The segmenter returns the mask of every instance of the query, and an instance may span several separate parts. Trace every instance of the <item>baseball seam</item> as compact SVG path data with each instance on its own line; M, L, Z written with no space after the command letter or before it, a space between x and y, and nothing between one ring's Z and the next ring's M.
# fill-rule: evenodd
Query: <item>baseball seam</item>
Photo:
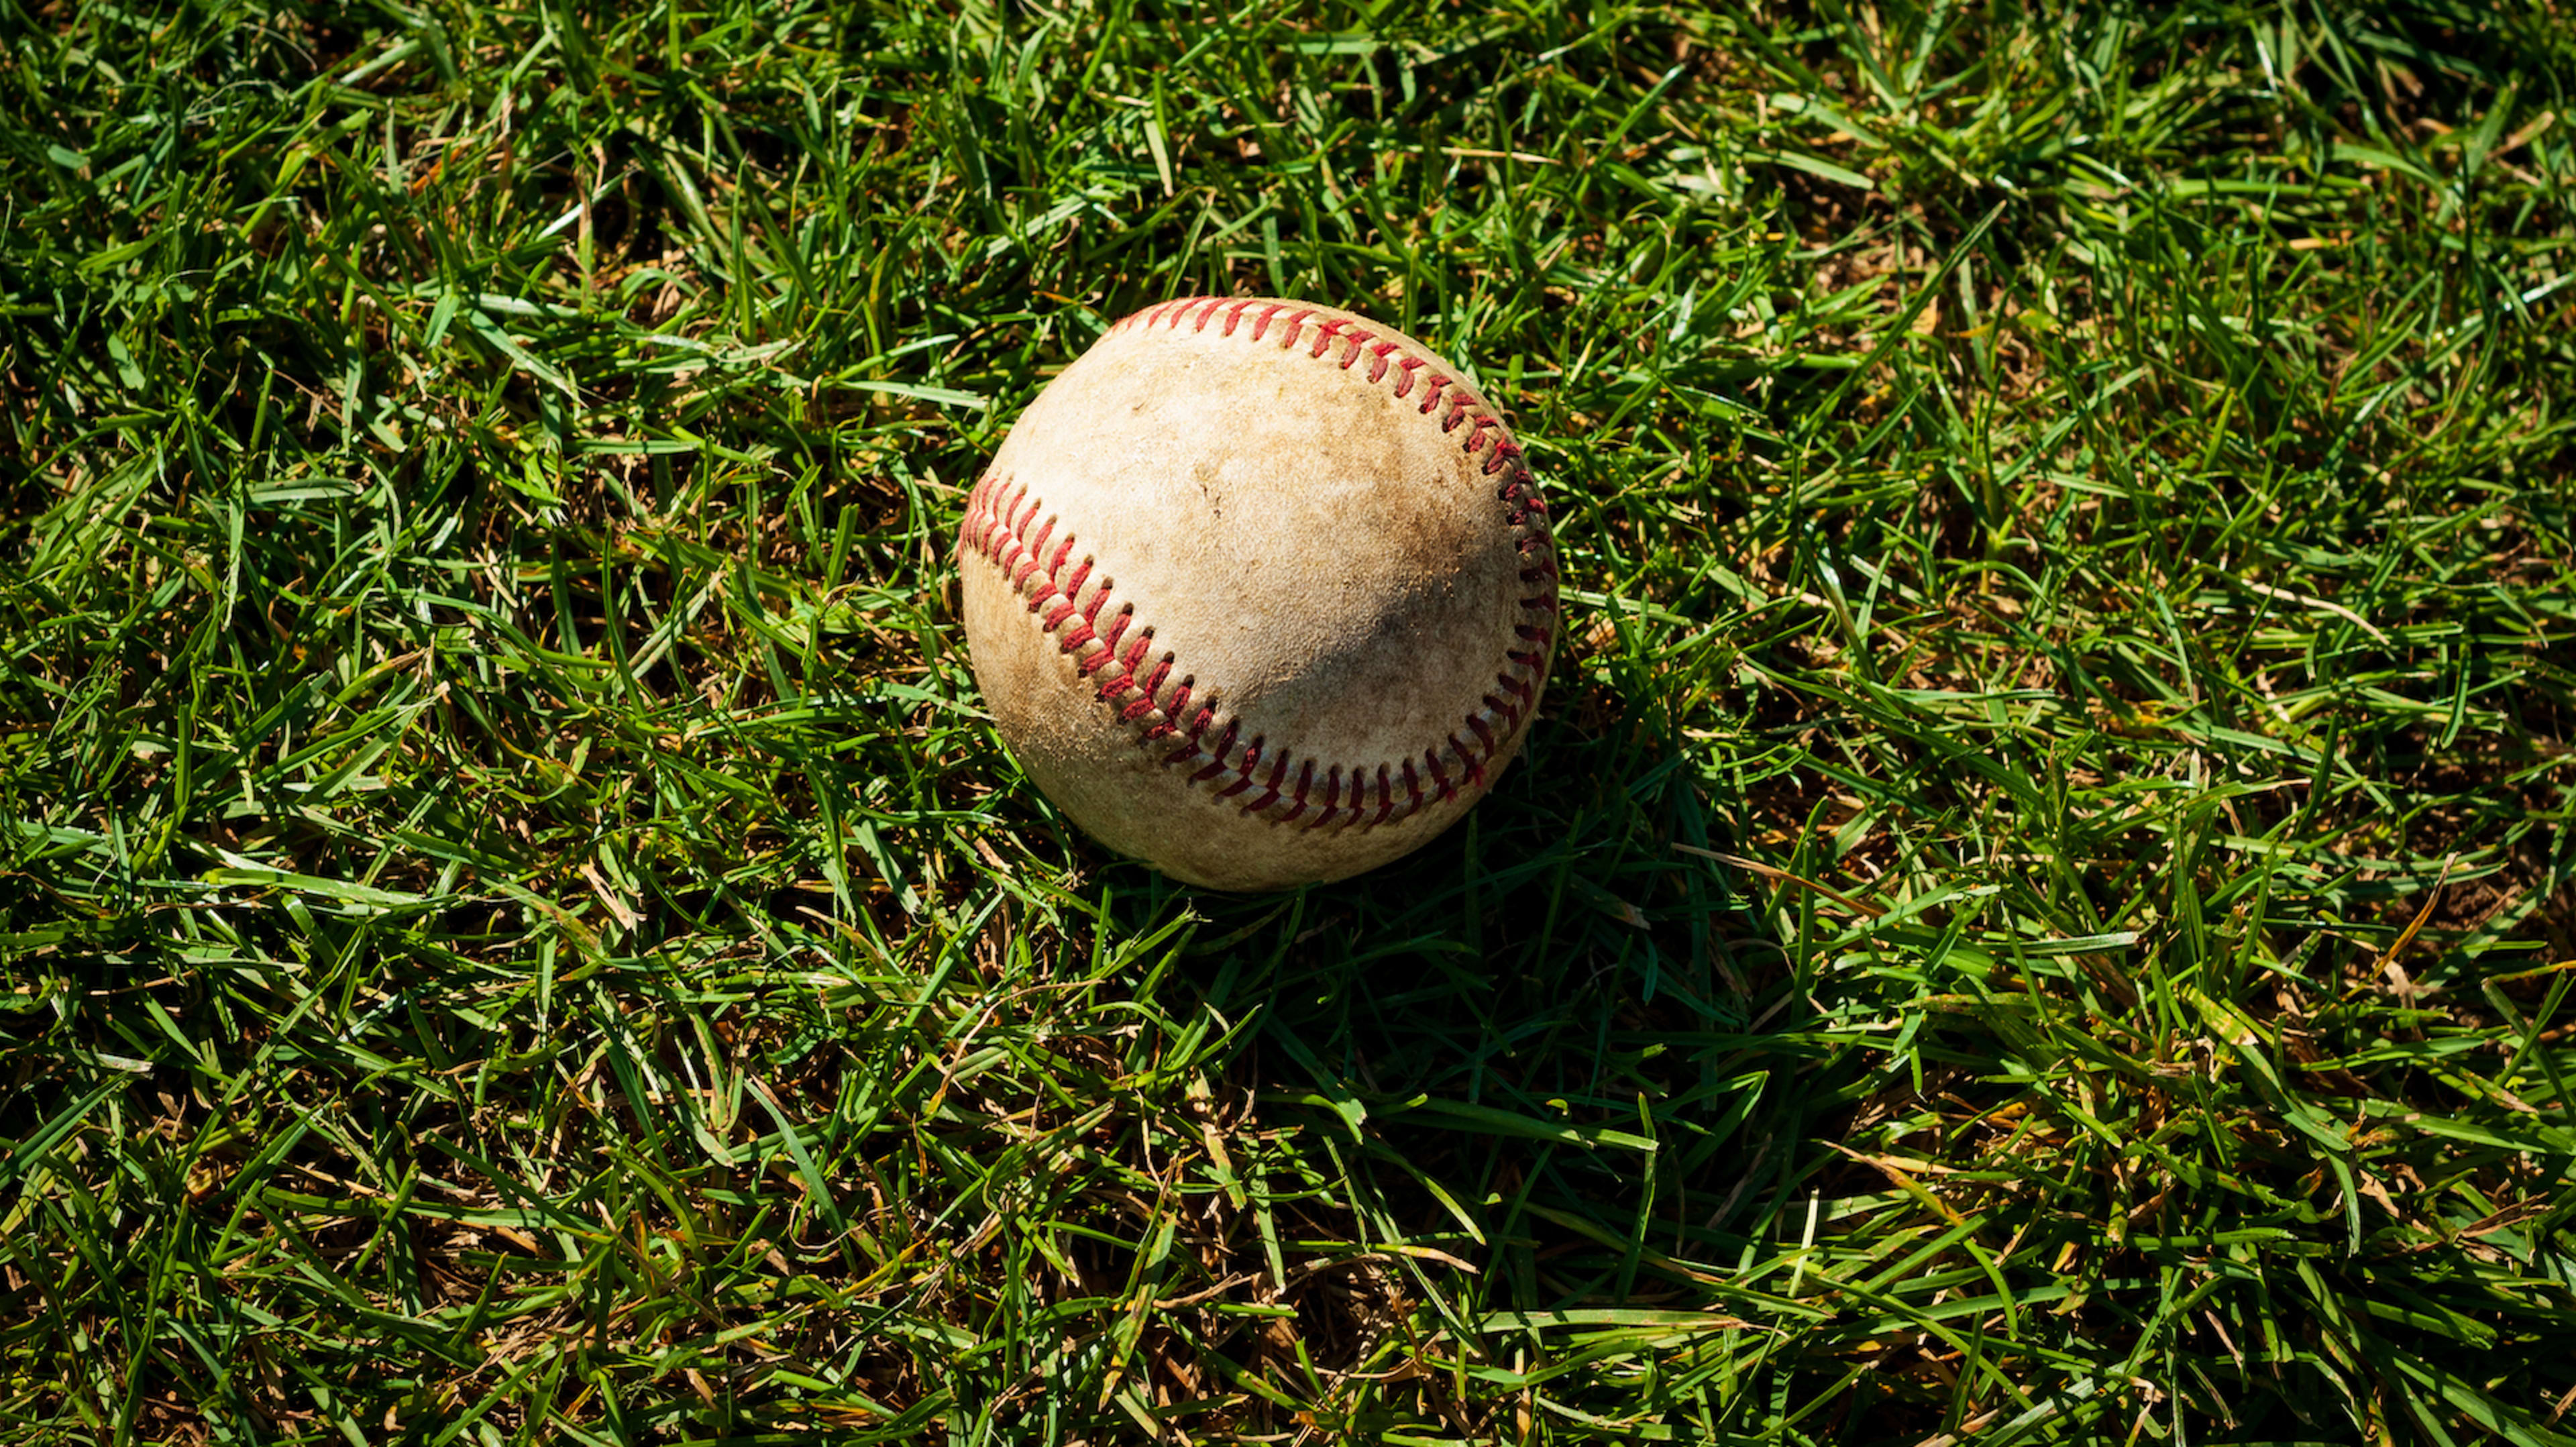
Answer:
M1225 298L1194 298L1160 304L1118 322L1112 330L1192 327L1198 333L1222 317L1221 336L1275 342L1284 352L1308 341L1308 356L1352 370L1365 358L1371 385L1393 379L1397 399L1421 390L1420 414L1439 411L1444 434L1466 428L1462 451L1483 456L1482 475L1493 477L1531 594L1519 601L1526 615L1494 686L1456 728L1415 757L1349 766L1300 756L1260 735L1242 740L1240 716L1220 717L1218 703L1202 696L1192 710L1195 680L1169 651L1155 654L1152 627L1137 624L1132 603L1113 603L1113 580L1093 577L1094 566L1024 485L988 475L971 491L960 542L998 567L1085 681L1099 674L1096 698L1145 746L1178 739L1163 764L1190 767L1189 781L1272 823L1367 829L1397 822L1486 782L1486 766L1514 740L1534 709L1550 661L1558 603L1552 537L1545 507L1517 444L1472 392L1393 339L1382 339L1354 318L1317 318L1315 308Z

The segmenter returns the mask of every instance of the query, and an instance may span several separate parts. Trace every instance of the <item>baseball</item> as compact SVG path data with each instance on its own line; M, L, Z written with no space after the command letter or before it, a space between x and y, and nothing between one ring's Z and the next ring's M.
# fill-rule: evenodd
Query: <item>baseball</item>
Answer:
M958 540L964 623L975 676L1003 738L1044 794L1099 842L1193 884L1248 892L1344 878L1410 853L1461 817L1515 754L1538 704L1558 628L1556 562L1547 512L1518 445L1486 401L1420 342L1349 312L1290 300L1198 298L1164 303L1118 322L1029 406L972 491Z

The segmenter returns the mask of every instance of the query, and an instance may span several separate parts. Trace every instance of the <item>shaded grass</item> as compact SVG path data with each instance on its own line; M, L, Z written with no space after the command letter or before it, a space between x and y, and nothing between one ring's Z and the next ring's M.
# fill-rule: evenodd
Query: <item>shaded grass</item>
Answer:
M11 986L0 1217L0 1415L37 1440L655 1440L1362 1436L1384 1440L2568 1440L2570 797L2568 26L2549 8L1778 11L1257 11L226 9L7 11L0 492L11 517L0 642L0 946ZM1269 900L1187 891L1085 846L996 746L957 648L947 555L964 485L1044 378L1130 309L1200 290L1296 293L1360 306L1469 360L1515 416L1560 515L1575 624L1526 763L1449 838L1369 879Z

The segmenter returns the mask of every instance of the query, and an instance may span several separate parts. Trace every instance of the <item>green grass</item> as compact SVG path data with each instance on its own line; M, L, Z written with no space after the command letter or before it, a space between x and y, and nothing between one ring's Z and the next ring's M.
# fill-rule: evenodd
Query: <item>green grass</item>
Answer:
M130 5L0 4L0 1296L0 1438L61 1443L952 1441L2576 1442L2576 838L2576 23L2562 3L1764 6L1726 19L1651 6L1065 7L773 4ZM1128 310L1198 291L1294 294L1366 310L1466 359L1514 416L1559 516L1572 627L1526 758L1461 828L1379 875L1272 899L1197 893L1087 846L993 738L960 650L950 549L965 486L1043 381Z

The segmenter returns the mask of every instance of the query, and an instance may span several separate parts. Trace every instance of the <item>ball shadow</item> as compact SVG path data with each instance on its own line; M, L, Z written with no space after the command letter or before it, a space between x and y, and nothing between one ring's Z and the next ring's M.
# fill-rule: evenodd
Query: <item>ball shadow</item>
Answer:
M1246 1129L1302 1131L1340 1175L1302 1205L1322 1239L1400 1238L1468 1262L1487 1310L1529 1311L1672 1297L1700 1270L1730 1267L1761 1240L1798 1237L1810 1177L1842 1163L1827 1145L1850 1115L1860 1067L1821 1034L1798 950L1776 933L1772 890L1714 856L1737 852L1728 821L1743 811L1691 766L1690 754L1614 727L1543 726L1526 756L1462 824L1398 864L1349 881L1274 896L1225 896L1176 885L1136 865L1110 877L1128 928L1151 928L1186 910L1201 921L1185 950L1185 982L1202 1006L1239 1029L1221 1074L1249 1102Z

